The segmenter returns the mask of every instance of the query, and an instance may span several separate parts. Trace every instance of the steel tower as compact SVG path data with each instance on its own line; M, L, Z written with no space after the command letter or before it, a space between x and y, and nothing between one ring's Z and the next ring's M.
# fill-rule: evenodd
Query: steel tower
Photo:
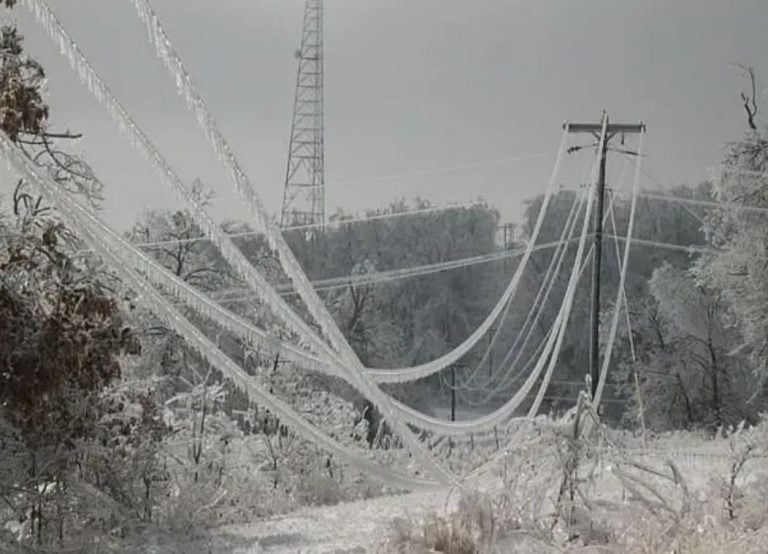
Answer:
M293 115L281 218L281 227L300 226L322 227L325 223L324 156L324 114L323 93L324 79L323 56L323 0L306 0L301 45L300 49L296 51L298 66Z

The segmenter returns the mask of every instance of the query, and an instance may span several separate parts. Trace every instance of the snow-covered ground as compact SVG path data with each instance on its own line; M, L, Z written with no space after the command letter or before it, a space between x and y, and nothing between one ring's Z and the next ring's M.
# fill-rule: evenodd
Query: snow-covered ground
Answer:
M456 490L446 487L334 505L304 508L288 514L246 524L228 525L210 530L204 535L182 539L169 537L144 544L135 552L160 553L168 552L194 554L226 553L239 554L262 554L301 553L305 554L356 553L384 553L393 551L386 543L393 537L395 521L400 518L419 521L433 514L443 515L454 510L461 494ZM704 491L712 477L727 475L731 461L726 440L709 441L689 435L661 437L644 448L625 440L626 453L639 462L661 469L668 458L674 461L693 491ZM464 482L467 490L489 491L501 484L494 469L490 468ZM606 467L597 489L603 489L601 496L618 500L622 493ZM534 552L521 545L520 538L514 538L498 552ZM764 466L765 459L754 459L750 464L747 475Z
M455 488L444 487L327 506L309 507L288 514L248 524L225 526L215 530L211 536L190 546L189 552L225 552L235 554L311 554L387 552L386 544L393 534L393 523L399 518L421 520L432 514L442 514L454 510L460 496ZM487 490L498 482L488 470L477 474L463 483L466 488L472 490Z
M440 514L454 509L459 494L448 489L437 489L343 504L335 506L306 508L286 515L251 524L227 526L216 531L216 541L222 550L210 550L214 552L230 552L234 554L279 553L348 553L387 552L386 542L392 535L394 521L399 518L422 519L432 514ZM683 453L670 452L671 456L696 489L702 488L713 474L727 472L728 460L723 449L700 448L694 450L682 449ZM668 457L652 450L648 454L634 453L647 464L662 463ZM488 474L475 478L468 488L487 489L491 484ZM224 547L225 538L231 539L231 545Z
M390 536L393 519L400 517L412 517L419 518L433 512L443 510L450 495L445 491L420 492L324 507L304 509L291 514L250 525L226 527L221 532L253 541L251 545L236 547L232 552L241 554L302 552L309 553L373 552L382 550L382 543Z

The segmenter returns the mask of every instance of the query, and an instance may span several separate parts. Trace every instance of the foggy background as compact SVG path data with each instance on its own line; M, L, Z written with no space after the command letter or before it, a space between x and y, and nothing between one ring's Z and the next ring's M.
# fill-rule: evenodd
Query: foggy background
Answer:
M482 196L501 211L503 220L516 220L522 212L522 200L542 190L548 178L564 120L597 122L604 108L614 121L646 121L648 128L646 169L662 184L697 183L718 162L724 141L739 138L746 124L738 93L747 84L734 62L753 65L763 84L768 77L768 3L764 0L528 0L332 0L325 5L326 212L330 215L338 206L348 211L379 207L400 196L421 196L436 202L463 202ZM280 209L285 168L303 9L302 0L158 0L154 3L174 42L262 198L273 213ZM129 0L56 0L52 5L90 60L187 182L197 177L216 192L216 217L246 217L239 200L150 47L141 24ZM27 39L25 48L48 68L52 130L83 131L82 151L107 185L105 218L120 229L128 228L143 208L175 206L173 199L86 92L23 7L12 12Z

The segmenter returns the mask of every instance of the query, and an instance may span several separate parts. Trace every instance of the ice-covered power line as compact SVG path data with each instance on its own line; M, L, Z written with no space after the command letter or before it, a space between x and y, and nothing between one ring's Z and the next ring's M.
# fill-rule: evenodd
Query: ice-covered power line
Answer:
M739 211L748 212L761 213L768 214L768 207L755 206L731 202L724 202L713 200L706 200L677 196L673 195L648 192L641 192L639 196L646 198L684 204L705 207L711 209L731 209Z
M253 288L262 292L264 303L301 337L315 347L333 362L338 362L342 374L383 413L410 452L429 469L438 480L449 481L453 478L427 454L416 438L392 410L391 401L365 376L344 364L353 360L346 355L343 359L289 306L239 252L212 222L204 210L192 199L178 177L147 137L136 125L95 71L60 24L44 0L24 0L24 2L39 19L48 33L60 47L62 54L68 57L73 67L77 69L88 90L106 107L109 114L131 140L132 144L146 154L153 168L157 170L162 183L178 193L183 201L194 210L196 222L210 235L220 252L230 261ZM167 55L173 57L173 66L181 71L177 83L184 84L188 100L200 110L207 136L214 142L218 154L226 158L229 172L240 188L252 192L250 205L259 224L263 227L270 242L278 251L286 273L300 285L305 301L313 294L303 273L279 234L266 217L264 209L235 160L229 158L230 149L196 90L192 87L190 78L177 58L151 9L142 3L148 11L142 11L143 18L152 29ZM313 316L322 315L313 310Z
M249 199L262 227L270 242L280 253L281 263L298 290L316 321L325 328L326 334L336 346L340 355L330 357L341 361L347 377L354 384L361 387L363 393L374 397L374 402L383 396L378 393L366 392L366 383L357 373L363 369L350 351L348 343L344 340L338 338L338 329L330 322L319 298L314 295L307 279L292 257L281 237L272 229L273 225L267 220L263 219L264 214L258 198L252 191L246 177L241 171L206 107L174 52L157 19L146 2L135 0L140 8L140 14L152 33L152 38L175 77L180 87L187 96L188 102L200 117L200 123L211 139L218 154L223 158L231 176L233 175L237 185L241 190L251 191L253 196L246 195ZM261 294L272 300L272 306L279 304L272 294L272 287L264 287ZM484 419L472 428L486 427L495 421L496 414L490 419ZM395 416L391 422L401 429L406 428L401 424L406 419ZM565 325L568 310L562 312L561 325ZM530 255L535 240L531 240L525 255ZM562 340L562 329L557 339L558 345L554 348L559 349L559 345ZM580 243L584 241L586 230L582 232ZM285 317L289 316L288 311L277 314ZM221 248L221 244L230 244L226 241L219 241L218 247ZM78 69L82 72L90 68L83 69L78 63ZM219 237L214 231L209 231L212 236ZM388 402L382 402L385 408L389 407ZM435 367L443 364L445 360L441 360ZM374 388L367 387L369 391L378 391ZM495 316L488 319L492 324ZM546 373L551 373L552 364ZM571 303L573 292L569 292ZM583 251L583 243L578 250ZM478 331L485 328L486 322ZM384 413L389 420L390 414ZM399 432L405 437L410 435ZM545 200L552 193L548 192ZM418 454L421 449L415 448ZM546 211L542 207L541 214ZM477 343L473 337L471 342ZM454 351L451 356L458 355ZM544 367L542 363L538 371ZM462 344L462 349L468 347ZM98 89L103 93L104 89ZM493 313L497 313L495 307Z
M680 245L676 244L637 238L631 238L633 244L660 248L674 250L691 253L717 253L716 249L693 245ZM606 233L605 237L622 241L626 241L626 237Z
M643 157L643 146L644 132L639 135L637 147L637 158L630 202L630 209L622 261L619 265L619 284L616 295L607 342L604 349L602 365L599 369L597 386L593 385L592 400L595 406L599 405L607 379L607 375L611 360L613 348L618 328L618 323L623 303L626 299L625 287L636 220L636 215Z
M341 227L347 224L355 224L417 215L421 215L444 211L467 209L475 206L487 204L484 200L475 200L470 202L455 204L448 204L440 206L433 206L412 210L407 210L400 212L384 213L362 217L332 220L323 225L319 224L312 224L288 226L282 228L283 231L312 229L324 227L327 228L334 228Z
M340 368L351 384L356 387L378 407L411 452L440 476L451 478L425 451L405 424L408 417L418 421L417 426L429 430L441 429L457 434L480 430L495 423L497 417L505 417L503 412L473 423L470 428L437 423L387 396L368 379L375 371L364 367L323 303L310 284L304 272L274 223L268 218L261 200L238 162L196 86L178 55L148 0L132 0L140 17L147 27L149 37L168 70L168 74L186 98L189 109L197 115L198 122L237 189L244 197L259 227L263 229L270 245L276 249L281 266L294 283L307 309L335 350L329 354L331 359L341 362ZM503 304L516 289L519 278L518 272L508 286L503 297L483 324L461 345L447 355L413 368L402 368L405 372L396 378L422 376L426 372L439 371L472 348L495 320ZM546 213L545 207L553 192L554 182L564 152L565 140L564 135L553 172L528 248L518 269L524 268ZM266 287L263 291L271 305L282 306L282 301L276 298L273 287ZM295 312L288 310L280 314L292 318ZM315 339L315 333L301 333L306 338ZM388 377L394 372L388 371Z
M14 172L29 182L57 205L62 207L61 213L68 226L79 231L81 235L120 276L123 281L138 292L137 300L164 322L169 325L195 350L228 378L253 401L267 407L300 436L323 447L351 464L388 482L409 486L430 486L431 482L400 473L379 465L343 445L309 422L291 407L261 387L257 382L200 332L186 317L179 312L120 257L120 249L114 249L108 238L83 222L90 215L54 183L51 178L19 151L18 147L7 138L4 133L0 133L0 150L11 165Z
M485 200L473 200L462 203L453 203L410 210L333 220L322 225L318 224L308 225L300 225L283 227L281 231L303 230L323 227L327 229L343 227L344 225L363 224L370 222L414 216L419 216L433 213L456 210L468 209L480 205L486 205ZM136 246L149 248L173 245L191 244L211 240L205 236L140 242L136 242ZM233 233L225 233L231 238L241 238L264 235L263 231L245 231Z
M447 271L479 265L521 256L526 250L522 249L508 250L432 264L427 264L364 274L343 276L311 281L316 291L325 291L343 288L391 282ZM246 289L237 288L221 292L221 296L217 296L217 302L230 302L253 297L253 294L246 294ZM295 294L295 288L289 283L284 283L275 287L282 294ZM534 246L532 251L540 251L555 248L561 243L551 242ZM235 298L228 297L232 294L237 294ZM571 242L578 240L574 237Z
M768 213L768 208L733 202L726 202L715 200L700 199L678 196L671 194L664 194L653 191L640 191L639 196L645 198L691 205L715 209L732 209L742 211L760 213ZM763 172L732 169L723 169L719 171L724 174L730 174L749 175L756 178L764 178L768 177L768 171ZM648 178L654 185L660 189L668 188L663 185L660 180L653 175L646 168L641 168L642 174Z
M584 195L582 191L574 200L562 229L559 243L551 258L546 271L541 279L541 283L530 309L513 343L498 366L501 370L505 367L510 357L514 351L520 357L528 344L528 335L521 346L519 341L526 332L530 335L537 322L547 298L552 285L560 271L570 241L573 240L579 214L584 203ZM504 325L511 303L509 303L486 350L476 365L475 369L464 383L471 383L478 374L481 368L489 358ZM506 372L512 371L511 365ZM489 375L488 380L492 380L493 376Z
M513 384L529 369L532 359L537 357L540 350L546 340L546 335L532 357L523 367L516 369L526 348L536 329L555 282L555 276L560 273L560 268L568 249L569 241L565 239L569 221L574 209L578 203L584 201L582 190L581 196L576 198L572 207L571 212L564 226L561 245L553 256L542 280L531 310L528 314L512 346L507 352L498 366L503 372L501 378L494 378L495 386L491 386L491 379L484 384L477 386L469 386L472 377L466 381L463 386L467 391L479 391L484 393L484 397L478 401L468 401L476 405L481 405L486 403L501 391ZM615 196L611 194L608 213L604 214L603 218L606 222L612 214ZM617 183L620 188L627 166L626 164ZM574 227L569 232L569 237L573 236L576 220L571 223ZM592 252L591 247L586 257L591 258ZM522 344L518 349L519 340L524 337ZM583 265L581 272L587 267ZM514 358L508 363L513 354ZM585 175L584 181L588 180Z

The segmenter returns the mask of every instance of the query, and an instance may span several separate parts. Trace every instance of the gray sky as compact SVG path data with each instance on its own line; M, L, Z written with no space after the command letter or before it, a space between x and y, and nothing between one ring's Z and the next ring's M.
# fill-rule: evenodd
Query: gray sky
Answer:
M521 201L545 186L564 120L596 120L605 108L615 120L643 120L648 124L647 169L664 183L697 182L718 162L724 141L739 137L745 125L737 93L744 84L733 62L752 64L764 81L768 80L768 0L326 0L326 172L328 211L340 206L349 211L380 206L398 196L419 194L435 201L465 201L482 194L508 218L520 217ZM269 209L277 212L281 200L296 64L293 56L300 37L303 0L156 0L155 4L173 40ZM185 179L201 178L217 192L216 214L242 217L241 205L152 51L129 0L52 0L53 6L87 55ZM113 129L107 117L79 84L22 6L14 14L27 39L27 48L47 67L54 127L84 131L83 152L108 184L106 217L122 229L130 224L142 208L174 206L171 194L161 189L141 158ZM408 173L530 154L540 155L524 161L481 165L467 170L413 175ZM366 183L370 178L404 175L392 180ZM763 91L763 112L768 114L768 95ZM356 183L360 185L334 188L334 183Z

